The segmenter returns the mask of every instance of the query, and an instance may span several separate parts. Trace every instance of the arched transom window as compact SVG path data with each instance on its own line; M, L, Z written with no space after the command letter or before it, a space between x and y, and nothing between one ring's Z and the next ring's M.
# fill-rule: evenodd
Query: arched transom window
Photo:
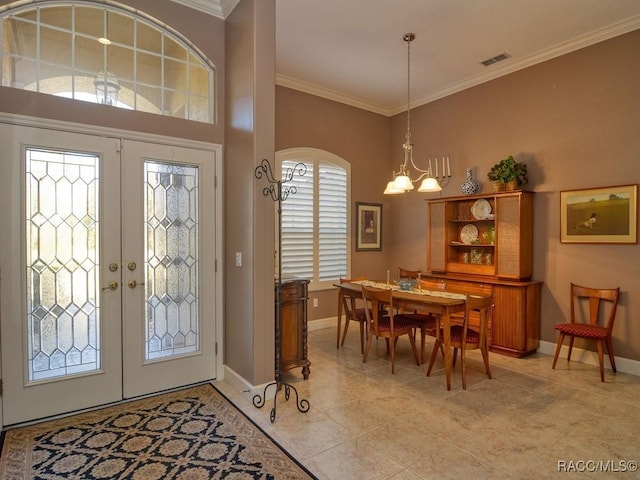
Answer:
M66 2L43 1L8 9L0 12L1 56L0 70L3 86L11 87L163 115L210 123L214 123L214 69L205 56L176 32L152 18L114 2L93 3L80 1Z

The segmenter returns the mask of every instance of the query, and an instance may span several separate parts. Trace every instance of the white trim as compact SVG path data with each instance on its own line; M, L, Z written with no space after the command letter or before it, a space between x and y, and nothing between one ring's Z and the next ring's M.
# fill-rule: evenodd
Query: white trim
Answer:
M9 124L67 132L93 135L99 137L108 137L180 147L196 149L213 152L215 156L216 198L216 215L215 232L216 250L215 255L217 267L215 274L215 301L216 309L215 316L216 340L218 347L216 358L216 374L217 378L224 371L224 312L223 308L224 290L224 267L223 263L224 253L223 233L224 193L221 179L223 178L223 155L222 145L193 140L105 127L32 117L22 115L0 112L0 122Z
M312 83L300 80L280 74L276 74L276 85L292 89L351 106L382 115L387 116L391 116L395 108L385 105L378 104L334 90L329 89Z
M599 364L597 352L574 347L572 351L572 356L571 361L579 362L591 365L598 366ZM640 361L614 356L618 373L619 372L640 376ZM555 353L556 343L541 341L537 352L553 356ZM566 361L568 350L568 346L564 344L559 355L558 361L562 360ZM605 353L604 360L605 369L610 369L610 361ZM605 378L607 373L605 370Z
M222 162L221 145L212 143L148 133L125 130L93 125L81 124L64 121L33 117L10 113L0 112L0 123L6 123L23 126L75 133L81 133L88 134L100 137L114 137L123 139L153 143L157 143L170 146L177 146L217 152L221 154L218 159Z
M640 361L616 356L615 359L617 371L624 373L640 376ZM596 352L574 347L572 354L572 361L598 366L599 364ZM308 331L314 331L326 328L337 328L337 317L330 317L322 319L314 320L308 322ZM536 352L552 356L555 352L556 344L545 341L540 341L540 345ZM564 345L561 350L558 361L563 358L566 362L568 347ZM610 369L610 363L608 358L605 354L605 367Z
M226 365L224 367L224 378L216 379L216 381L221 381L223 380L236 390L243 393L249 392L253 394L257 392L263 391L266 386L272 381L268 382L258 385L253 385L232 369Z
M217 378L216 381L224 381L236 390L243 393L249 392L253 394L254 393L262 392L267 385L272 382L268 382L258 385L253 385L227 365L225 364L223 369L224 373L222 377ZM308 322L308 331L313 331L328 328L336 328L337 317L328 317L328 318L316 320Z
M328 318L313 320L307 322L308 331L314 331L326 328L337 328L337 317L328 317Z
M225 20L228 16L238 4L240 0L171 0L177 3L199 11Z
M224 381L236 390L240 392L248 392L255 393L263 391L266 386L272 382L267 382L260 385L253 385L227 365L225 363L223 370L223 377L216 378L216 381ZM312 331L327 328L336 328L337 317L328 317L330 318L321 319L308 322L308 331Z
M640 28L640 14L601 29L596 30L551 48L525 57L519 60L512 59L497 66L493 66L485 72L472 76L411 102L411 109L448 96L500 77L595 44L630 32ZM291 77L276 74L276 84L324 98L387 116L392 116L406 111L406 105L394 106L375 104L366 100L322 87L308 82L304 82Z
M269 382L259 385L253 385L247 381L233 370L226 365L224 367L224 377L217 380L226 382L239 392L258 392L263 390ZM640 376L640 362L638 361L619 357L615 357L616 365L619 372ZM597 353L574 347L572 354L572 361L598 366ZM328 317L322 319L314 320L308 322L308 331L315 331L327 328L336 328L337 324L337 317ZM555 344L550 342L541 341L540 346L537 351L542 354L553 355L555 351ZM559 359L562 358L566 360L567 351L567 347L563 346ZM605 367L610 368L608 358L605 358Z

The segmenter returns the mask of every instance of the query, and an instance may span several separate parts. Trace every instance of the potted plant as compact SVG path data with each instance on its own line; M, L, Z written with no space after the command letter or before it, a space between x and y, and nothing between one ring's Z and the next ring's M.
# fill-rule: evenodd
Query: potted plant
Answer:
M511 155L492 166L487 175L492 182L494 191L510 190L514 190L529 182L528 179L527 165L523 162L516 162Z

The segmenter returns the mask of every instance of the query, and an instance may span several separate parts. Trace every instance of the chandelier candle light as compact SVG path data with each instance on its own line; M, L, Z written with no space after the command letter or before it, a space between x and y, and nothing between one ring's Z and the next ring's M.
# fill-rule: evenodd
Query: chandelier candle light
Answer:
M441 191L442 187L447 185L451 176L450 163L449 157L442 157L441 161L438 157L434 158L435 167L435 176L433 173L432 162L429 158L429 166L426 170L417 167L413 160L412 154L413 150L413 145L411 141L410 122L410 44L415 38L415 33L407 33L402 37L407 44L408 57L407 80L407 129L405 143L403 144L404 154L404 161L400 166L399 171L393 173L392 180L388 182L384 194L399 194L414 190L414 183L421 181L418 192L436 192ZM410 171L411 166L416 172L416 179L413 178ZM439 164L441 162L441 175L439 171Z

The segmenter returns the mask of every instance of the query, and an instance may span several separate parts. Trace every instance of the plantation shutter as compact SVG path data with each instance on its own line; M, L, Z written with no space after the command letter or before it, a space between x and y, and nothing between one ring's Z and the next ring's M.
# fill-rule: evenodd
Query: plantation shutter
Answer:
M296 186L297 191L282 202L282 235L281 239L282 259L282 272L284 276L292 276L313 280L314 266L314 173L313 163L304 162L308 170L304 177L296 176L291 184ZM298 161L282 161L282 168L283 175L289 169L293 169Z
M303 176L294 175L293 180L285 185L295 187L295 193L291 193L286 200L282 202L282 229L281 240L283 276L293 276L310 280L310 288L326 288L337 282L340 277L348 276L349 248L349 191L348 164L334 155L312 149L292 149L282 162L282 178L286 178L286 172L301 162L307 167L307 173ZM337 161L343 162L345 166L339 165Z
M347 270L347 239L346 235L347 229L347 180L346 171L342 168L324 164L320 168L319 195L319 220L318 273L320 282L335 280L346 276Z

